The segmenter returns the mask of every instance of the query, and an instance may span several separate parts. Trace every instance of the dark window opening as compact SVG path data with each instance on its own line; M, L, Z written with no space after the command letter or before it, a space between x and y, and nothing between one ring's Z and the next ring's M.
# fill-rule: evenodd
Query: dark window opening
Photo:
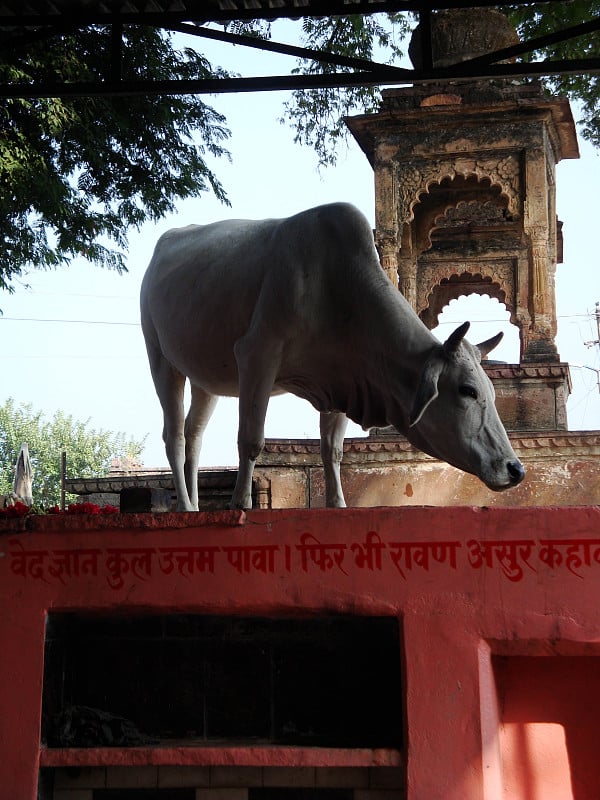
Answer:
M43 741L52 747L129 746L157 744L166 740L184 744L232 742L348 747L400 747L402 742L402 687L399 625L397 618L335 616L304 619L278 619L184 615L97 616L89 614L51 613L47 624L43 702Z
M93 791L93 800L195 800L195 789L101 789Z
M248 800L353 800L354 793L352 789L326 788L270 788L248 788Z
M320 789L306 788L249 788L248 793L248 800L353 800L353 789L335 789L324 788ZM195 794L195 789L98 789L93 791L93 800L194 800Z

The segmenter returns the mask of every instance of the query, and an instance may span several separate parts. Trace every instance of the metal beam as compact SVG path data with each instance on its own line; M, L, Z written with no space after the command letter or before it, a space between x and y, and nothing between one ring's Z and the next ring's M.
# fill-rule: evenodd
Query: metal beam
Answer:
M240 7L233 9L223 9L204 0L200 0L175 10L103 11L90 2L82 7L78 4L71 4L62 14L35 10L35 3L23 4L25 8L16 6L12 14L0 14L0 27L5 26L10 28L38 26L51 26L67 21L77 24L110 24L114 22L160 26L173 22L222 23L233 20L248 21L259 19L271 20L331 16L366 15L412 11L416 13L451 8L473 8L473 0L435 0L431 2L424 0L359 0L353 3L342 0L310 0L307 5L295 6L290 3L280 6ZM477 7L494 7L498 5L497 0L477 0ZM522 6L539 4L539 0L521 0L517 4ZM562 0L547 0L551 2L562 2Z
M528 40L512 46L464 61L463 63L476 67L525 54L534 52L550 45L576 38L600 30L600 16L587 22Z
M348 67L359 70L389 70L392 75L398 68L379 62L306 48L245 35L241 35L185 23L186 24L167 24L166 29L202 38L219 41L299 58Z
M392 79L388 69L349 73L337 73L236 78L154 81L106 81L94 83L78 83L34 85L30 84L15 84L0 86L0 97L16 97L29 98L44 97L160 95L211 94L298 90L358 86L388 86L429 82L472 81L474 77L468 61L442 69L422 70L395 70L396 76ZM549 61L528 63L488 65L477 75L477 79L521 78L560 74L600 73L600 57L565 61Z
M351 10L372 13L389 6L387 10L420 9L420 28L423 39L422 53L423 63L414 70L233 33L177 20L183 16L202 12L212 20L219 9L207 2L187 4L188 11L107 13L101 12L92 4L68 14L29 15L38 22L47 18L53 22L50 27L36 26L34 30L21 29L15 22L23 17L18 14L10 18L10 32L18 34L2 42L4 49L20 50L28 43L70 32L83 24L103 24L111 29L111 58L106 79L91 83L49 84L16 84L0 85L0 97L97 96L230 93L258 91L281 91L340 87L412 84L434 82L533 77L557 74L600 73L600 58L550 60L511 64L498 64L503 60L534 53L539 49L600 30L599 18L450 66L434 69L431 51L431 9L447 7L472 7L464 0L442 0L434 4L410 0L376 0L369 2L346 3L342 0L309 0L309 5L296 8L291 4L271 10L281 16L289 15L292 8L297 15L313 16L326 11L330 16L339 6L347 13ZM120 79L123 25L148 24L191 35L246 46L350 69L354 71L304 75L160 81L156 82ZM248 12L248 18L262 18L268 11L255 8ZM478 0L478 5L496 5L490 0ZM239 19L240 13L237 9L227 12ZM0 16L0 30L6 17Z

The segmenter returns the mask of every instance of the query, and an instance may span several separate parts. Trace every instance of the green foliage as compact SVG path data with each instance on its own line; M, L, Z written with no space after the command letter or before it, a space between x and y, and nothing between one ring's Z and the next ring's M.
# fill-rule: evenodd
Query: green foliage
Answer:
M0 101L0 288L11 290L14 279L29 265L49 269L81 255L93 263L120 271L126 270L124 255L129 227L138 228L147 220L157 220L174 209L175 200L211 191L225 203L227 196L207 160L229 155L223 144L230 134L221 115L193 95L169 97L146 96L7 99ZM92 27L55 37L50 47L46 41L0 55L0 78L7 83L97 81L103 79L110 63L110 34L106 28ZM225 74L192 49L175 50L170 39L154 29L127 27L123 47L123 78L166 80L211 77Z
M377 109L380 96L379 90L372 88L351 88L296 91L287 107L284 122L289 122L295 130L295 141L314 147L321 166L335 164L342 143L348 133L342 117L350 113L367 113ZM400 45L408 45L410 33L417 21L408 15L390 14L367 17L353 16L330 18L308 19L303 23L304 45L344 55L372 58L380 62L398 64L402 53ZM522 40L544 35L597 18L600 12L600 0L571 0L567 3L500 7L515 26ZM544 78L543 83L552 93L565 95L577 102L583 114L579 122L581 135L600 147L600 79L597 75L577 74ZM562 42L537 50L535 59L587 58L600 55L600 37L596 31L569 41ZM347 70L303 59L296 71L304 74Z
M230 134L223 116L195 96L144 96L7 99L0 101L0 289L13 290L15 280L27 267L52 268L82 256L94 264L124 271L128 230L173 211L177 200L212 192L226 204L226 195L210 163L229 154L224 145ZM43 41L0 54L0 79L9 83L102 81L111 70L111 38L108 28L92 26L56 35L50 43ZM320 166L334 164L347 133L343 117L350 113L367 113L377 109L380 95L376 87L295 91L284 109L283 120L293 128L295 142L315 148ZM304 19L300 45L347 56L398 64L416 20L406 13ZM192 48L176 49L173 38L155 29L133 26L124 28L122 79L172 80L226 76ZM563 3L503 7L523 38L536 37L599 17L600 0L573 0ZM600 147L600 79L597 75L581 74L543 79L548 89L579 102L581 135ZM600 55L600 37L597 32L539 49L535 58L583 58ZM272 25L267 21L231 22L228 28L238 33L270 39ZM303 59L295 71L306 74L352 70Z
M339 146L345 140L347 132L343 117L351 112L367 113L377 110L380 99L380 90L375 87L350 87L345 89L333 88L314 90L295 91L290 102L285 105L285 116L279 121L291 123L295 130L295 141L315 148L320 166L332 165L336 162ZM364 16L356 15L332 18L306 18L303 24L303 46L340 55L389 63L398 62L402 55L399 43L410 31L410 22L407 16L398 14ZM349 72L353 69L304 59L293 72L304 74Z
M31 403L17 405L11 397L0 408L0 495L12 492L14 477L14 467L22 444L27 442L33 473L33 505L46 508L60 502L61 486L61 453L66 450L67 474L71 477L102 477L108 473L112 459L122 457L139 458L144 443L125 438L125 434L89 429L88 422L75 421L72 416L57 411L49 422L42 412L33 410ZM71 494L67 499L75 499Z
M587 22L598 18L600 14L600 0L571 0L567 3L544 4L533 6L508 6L502 8L516 28L522 40L527 40L542 36ZM600 148L600 77L596 74L580 74L553 76L544 79L545 86L553 93L565 95L577 103L582 115L578 121L582 136ZM600 56L600 36L597 30L571 40L550 45L536 51L535 60L583 59Z

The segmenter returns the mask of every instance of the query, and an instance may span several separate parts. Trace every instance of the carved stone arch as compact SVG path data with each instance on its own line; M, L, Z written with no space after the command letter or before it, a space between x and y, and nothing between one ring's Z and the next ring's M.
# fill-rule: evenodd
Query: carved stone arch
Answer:
M473 274L469 272L463 272L459 274L451 272L434 285L428 295L426 304L420 312L419 316L428 328L432 329L437 326L439 316L451 300L473 294L486 295L505 305L510 314L511 321L514 325L514 309L507 300L506 293L498 281L494 280L491 275Z
M503 156L484 157L458 156L447 159L412 159L410 163L398 164L397 170L398 192L398 219L400 223L409 224L414 220L414 209L422 200L423 196L429 194L432 186L439 185L446 179L451 181L458 176L467 179L472 176L478 183L488 179L491 185L499 187L501 195L506 198L508 211L513 219L522 217L520 183L521 168L518 156L510 153Z
M516 240L521 239L521 227L515 223L508 209L508 201L499 188L486 179L470 185L467 179L462 184L456 177L453 181L439 184L439 191L430 191L425 200L414 208L414 237L416 253L422 253L432 247L433 236L440 237L446 229L467 230L498 228L512 226L511 237ZM458 182L460 189L455 190Z
M439 228L453 226L466 222L470 223L477 222L481 225L492 224L500 225L513 221L507 213L506 205L502 201L502 197L495 196L493 191L494 187L489 186L489 192L484 194L480 192L471 196L465 195L455 203L447 204L443 211L435 215L433 222L433 228Z

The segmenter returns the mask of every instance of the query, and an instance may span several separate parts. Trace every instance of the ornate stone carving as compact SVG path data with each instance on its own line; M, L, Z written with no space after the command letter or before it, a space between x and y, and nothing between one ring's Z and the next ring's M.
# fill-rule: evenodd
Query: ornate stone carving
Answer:
M534 322L539 315L545 315L552 307L552 302L548 295L548 278L549 260L548 233L547 226L531 226L528 230L531 244L530 248L532 265L533 295Z
M514 287L515 283L515 267L512 259L498 259L478 262L479 272L474 272L474 264L466 261L458 262L437 262L423 266L419 269L417 291L417 312L420 313L428 307L434 290L443 280L450 281L454 276L458 276L457 286L460 287L460 277L472 279L470 283L482 278L482 293L486 293L504 303L511 313L511 321L515 323L514 315L515 299ZM464 293L459 291L457 297Z
M415 311L417 308L417 289L416 266L412 257L404 258L400 257L398 267L399 289Z
M491 379L498 378L507 378L556 379L565 380L568 374L568 367L564 364L558 363L556 364L531 364L509 365L486 365L486 372Z
M556 457L556 452L560 451L569 457L576 455L586 455L592 457L600 456L600 432L596 431L583 432L553 431L547 433L510 431L508 435L512 445L519 457L532 458L550 456ZM345 463L350 461L352 455L361 457L361 461L368 461L370 456L383 456L393 460L394 455L409 455L424 460L432 459L420 452L401 434L379 435L346 439L344 443ZM260 463L266 463L269 455L274 457L272 463L279 463L287 456L295 462L297 457L302 455L312 461L312 457L318 462L320 444L318 439L304 440L266 439L264 452L260 458Z
M435 229L452 228L472 224L482 227L493 225L502 225L505 221L505 209L499 205L489 201L484 202L474 201L460 201L457 205L445 209L443 213L435 218Z
M561 259L560 225L556 222L555 169L558 160L578 157L576 130L567 100L543 95L537 83L519 84L507 81L465 82L449 85L433 84L384 90L381 113L350 118L348 125L375 169L376 221L379 236L395 234L399 244L398 261L399 286L426 324L432 327L441 308L452 298L473 293L487 294L505 303L520 334L520 362L525 365L560 363L554 340L556 332L554 281L556 262ZM431 15L431 33L438 49L433 58L445 58L446 48L456 62L464 54L486 51L488 38L501 33L484 9L478 9L474 18L470 11ZM552 388L557 427L566 425L566 392L556 387ZM535 393L532 389L529 416L514 401L509 412L535 424ZM539 374L523 379L528 385L537 383L542 394L559 379ZM455 20L465 13L468 28L459 34ZM443 23L434 35L438 17ZM473 37L480 26L484 36Z
M432 53L434 66L445 66L488 53L519 43L519 37L514 27L505 15L495 9L479 8L475 14L471 8L453 8L435 12L430 20ZM422 68L421 37L421 29L419 23L412 34L408 50L411 61L416 68Z
M426 186L424 187L424 181L421 172L413 166L409 165L399 165L397 174L398 194L398 218L401 223L410 223L414 217L413 212L414 205L418 202L418 196L421 191L426 191Z
M519 190L520 186L520 168L518 159L510 154L500 158L471 158L464 156L459 156L446 160L411 159L410 163L398 164L397 170L398 200L398 220L403 223L410 223L414 218L414 207L420 200L421 194L428 193L431 185L440 183L445 179L452 180L458 176L465 178L476 177L478 181L489 179L492 185L497 185L508 201L508 209L513 218L521 215Z
M386 274L394 286L398 286L398 243L396 238L386 237L379 237L376 243L381 265Z

